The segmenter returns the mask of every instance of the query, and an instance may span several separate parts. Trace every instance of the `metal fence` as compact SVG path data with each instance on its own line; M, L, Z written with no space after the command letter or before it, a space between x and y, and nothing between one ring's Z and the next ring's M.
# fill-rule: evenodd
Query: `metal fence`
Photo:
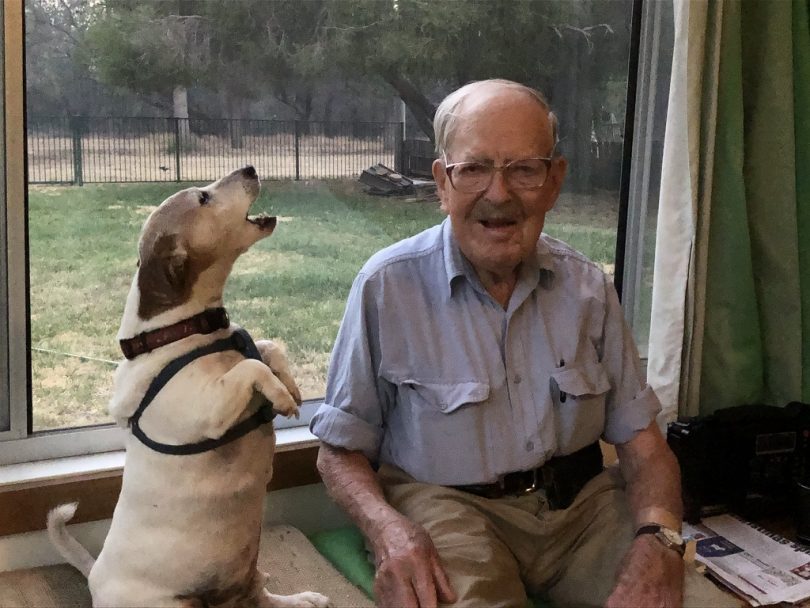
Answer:
M433 141L412 139L403 141L402 166L397 169L406 175L427 178L432 178L432 164L436 156Z
M51 184L60 183L198 181L215 180L239 165L252 164L263 178L280 179L337 178L356 177L365 168L378 163L400 170L402 163L402 124L396 123L154 118L113 117L29 117L27 125L29 183Z

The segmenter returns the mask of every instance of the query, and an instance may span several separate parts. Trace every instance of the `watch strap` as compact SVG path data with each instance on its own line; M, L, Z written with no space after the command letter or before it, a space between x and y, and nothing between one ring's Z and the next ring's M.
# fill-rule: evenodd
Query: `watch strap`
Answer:
M678 552L680 556L684 557L686 546L686 544L677 531L669 529L660 524L645 524L638 528L635 535L637 537L646 534L652 534L660 542L665 546ZM675 534L682 539L680 543L674 541L668 538L662 531L666 529Z

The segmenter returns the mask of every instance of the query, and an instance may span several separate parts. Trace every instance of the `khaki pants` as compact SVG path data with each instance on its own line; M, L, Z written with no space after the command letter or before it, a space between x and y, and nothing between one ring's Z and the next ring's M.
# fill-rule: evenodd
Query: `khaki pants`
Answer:
M445 487L417 482L399 469L384 464L378 473L388 501L399 511L425 528L431 536L459 598L455 606L494 607L498 606L523 608L528 604L527 591L546 594L556 606L602 606L612 590L618 565L633 539L633 525L618 467L611 467L588 482L568 509L550 510L543 491L520 497L488 499ZM684 593L684 607L740 606L741 602L718 588L688 565Z

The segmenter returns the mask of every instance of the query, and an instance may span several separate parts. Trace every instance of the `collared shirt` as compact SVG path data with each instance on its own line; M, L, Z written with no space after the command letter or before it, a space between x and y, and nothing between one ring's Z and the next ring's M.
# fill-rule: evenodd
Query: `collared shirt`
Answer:
M325 401L311 421L311 432L330 445L364 453L372 463L392 463L420 481L445 485L491 483L504 473L535 468L553 456L571 453L601 438L613 444L626 442L651 423L661 406L642 376L638 355L611 282L597 266L559 240L541 234L534 257L520 265L518 280L506 310L487 293L453 236L449 218L441 224L378 252L364 265L353 284L330 362Z

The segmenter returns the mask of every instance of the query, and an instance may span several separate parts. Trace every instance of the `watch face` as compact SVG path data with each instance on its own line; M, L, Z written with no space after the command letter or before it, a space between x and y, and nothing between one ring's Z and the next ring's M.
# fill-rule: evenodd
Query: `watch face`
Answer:
M684 541L681 535L677 532L668 528L662 527L659 531L666 539L668 541L673 544L678 545L683 545Z

